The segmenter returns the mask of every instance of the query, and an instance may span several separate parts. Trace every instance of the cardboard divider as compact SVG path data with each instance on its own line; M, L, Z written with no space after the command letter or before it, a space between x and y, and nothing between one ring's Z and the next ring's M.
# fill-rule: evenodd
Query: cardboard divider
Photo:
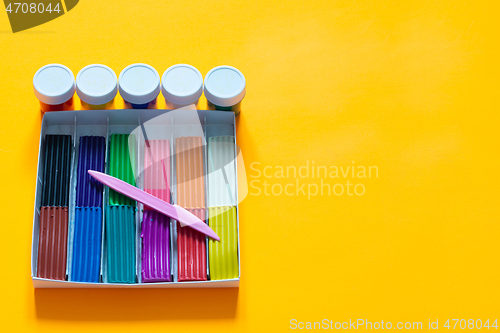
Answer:
M138 204L135 214L136 284L122 284L108 283L105 232L105 207L109 201L109 188L103 186L101 252L100 283L89 283L49 280L36 277L37 257L40 222L40 207L43 182L40 175L43 175L44 143L46 134L71 134L73 141L69 201L68 249L67 264L67 278L71 275L76 198L76 169L78 158L78 146L80 137L88 135L105 136L106 142L105 171L109 174L109 142L112 134L136 134L136 153L133 165L136 184L139 188L144 189L144 177L142 173L144 166L144 140L166 139L170 140L170 171L171 204L177 202L175 139L184 136L201 136L203 141L203 167L205 178L204 196L206 202L208 190L206 176L208 171L206 141L208 137L220 135L235 135L234 114L220 111L186 110L110 110L54 112L45 114L42 122L33 224L32 261L32 277L34 286L42 288L84 288L88 287L125 288L137 287L148 288L187 287L191 288L206 287L238 287L240 278L215 281L178 281L177 244L177 221L171 220L170 226L170 256L172 282L143 283L141 275L141 254L142 250L141 227L143 216L143 204ZM206 262L208 278L210 275L208 257L208 240ZM239 245L238 247L238 264L239 262ZM239 243L239 227L238 229L238 245Z
M100 275L100 282L103 283L104 281L104 257L105 235L105 205L108 201L107 191L107 187L103 185L102 206L102 222L101 245L101 252ZM108 155L110 131L109 128L109 115L106 118L106 143L105 166L105 172L108 173Z

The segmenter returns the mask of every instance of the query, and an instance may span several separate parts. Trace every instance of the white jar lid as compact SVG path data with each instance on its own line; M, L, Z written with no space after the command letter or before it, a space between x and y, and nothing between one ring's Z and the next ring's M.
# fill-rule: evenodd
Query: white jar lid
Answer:
M81 100L92 105L100 105L108 103L116 96L117 90L117 78L115 72L110 68L104 65L96 64L92 64L81 69L76 78L76 91Z
M239 103L244 98L246 90L246 83L244 75L236 68L229 66L218 66L209 71L205 77L204 86L204 93L207 100L216 105L226 107L232 106Z
M33 79L34 91L37 98L42 102L46 104L53 105L61 104L66 102L74 95L75 89L75 80L72 71L66 66L58 64L49 64L40 68L35 74Z
M160 78L158 72L153 67L146 64L137 63L130 65L123 69L119 76L119 90L120 94L125 101L135 104L145 104L151 102L157 97L160 91Z
M201 97L203 90L203 78L198 69L190 65L184 64L178 64L172 66L165 71L162 76L162 95L170 102L177 105L187 105L195 103Z

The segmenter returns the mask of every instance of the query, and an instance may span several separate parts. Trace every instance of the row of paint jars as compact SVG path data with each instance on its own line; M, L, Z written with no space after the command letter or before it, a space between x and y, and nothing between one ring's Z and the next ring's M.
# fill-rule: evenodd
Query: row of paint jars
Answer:
M114 71L105 65L95 64L84 67L76 76L76 82L72 72L68 67L58 64L51 64L44 66L37 71L33 79L34 91L40 102L42 112L74 110L73 96L76 91L84 110L92 110L113 109L115 96L118 90L125 103L125 107L140 109L157 108L157 98L161 90L168 109L175 109L194 104L197 108L199 99L204 91L210 109L239 112L241 108L241 103L246 91L246 82L242 73L236 68L229 66L219 66L214 68L207 73L204 80L199 70L192 66L184 64L173 65L163 73L161 80L157 71L151 66L138 63L126 67L120 74L118 80Z

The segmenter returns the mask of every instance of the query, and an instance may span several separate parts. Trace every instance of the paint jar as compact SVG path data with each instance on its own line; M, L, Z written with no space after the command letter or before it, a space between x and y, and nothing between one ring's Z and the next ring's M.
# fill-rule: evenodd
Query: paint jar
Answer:
M193 104L194 104L197 109L199 98L201 97L203 90L203 78L198 69L190 65L184 64L179 64L172 66L165 71L162 76L162 93L165 99L168 108L171 109L179 108Z
M114 106L114 101L117 91L117 77L114 71L110 68L104 65L96 64L85 66L77 75L76 80L76 91L81 100L82 109L87 110L95 110L112 109Z
M156 108L157 97L160 91L160 78L158 72L152 67L145 64L138 63L130 65L123 69L119 76L119 90L120 94L124 100L127 108L140 109L151 109Z
M58 64L50 64L40 68L35 74L33 80L34 92L40 103L40 108L42 112L74 110L74 102L73 98L75 90L75 80L72 71L66 66Z
M246 83L244 75L236 68L229 66L218 66L209 71L205 76L204 85L204 92L208 102L209 109L212 109L226 111L231 111L237 114L241 111L241 102L245 95L246 91Z

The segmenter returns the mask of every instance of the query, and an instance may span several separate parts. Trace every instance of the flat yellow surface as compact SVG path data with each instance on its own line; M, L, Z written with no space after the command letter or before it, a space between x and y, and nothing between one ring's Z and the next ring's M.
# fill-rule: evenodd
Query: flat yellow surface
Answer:
M25 32L11 34L6 14L0 14L0 152L2 223L0 235L0 311L2 331L88 332L268 332L289 331L291 318L302 322L323 320L421 321L427 329L429 319L438 319L441 327L447 318L492 320L499 316L500 278L499 173L499 6L497 1L180 1L81 1L73 10L58 19ZM76 73L88 63L104 63L118 72L135 61L149 63L161 73L172 64L191 63L205 75L215 65L228 64L239 68L247 78L247 92L238 121L237 140L242 150L249 180L258 180L240 206L242 280L239 290L33 290L30 278L30 249L37 152L41 118L31 82L36 69L48 63L64 63ZM363 184L364 195L306 195L292 191L297 181L313 190L322 180L330 184ZM339 168L339 178L295 177L277 178L278 166L298 168L308 164ZM339 167L378 167L371 178L344 177ZM289 183L288 195L264 195L265 179L277 191Z

